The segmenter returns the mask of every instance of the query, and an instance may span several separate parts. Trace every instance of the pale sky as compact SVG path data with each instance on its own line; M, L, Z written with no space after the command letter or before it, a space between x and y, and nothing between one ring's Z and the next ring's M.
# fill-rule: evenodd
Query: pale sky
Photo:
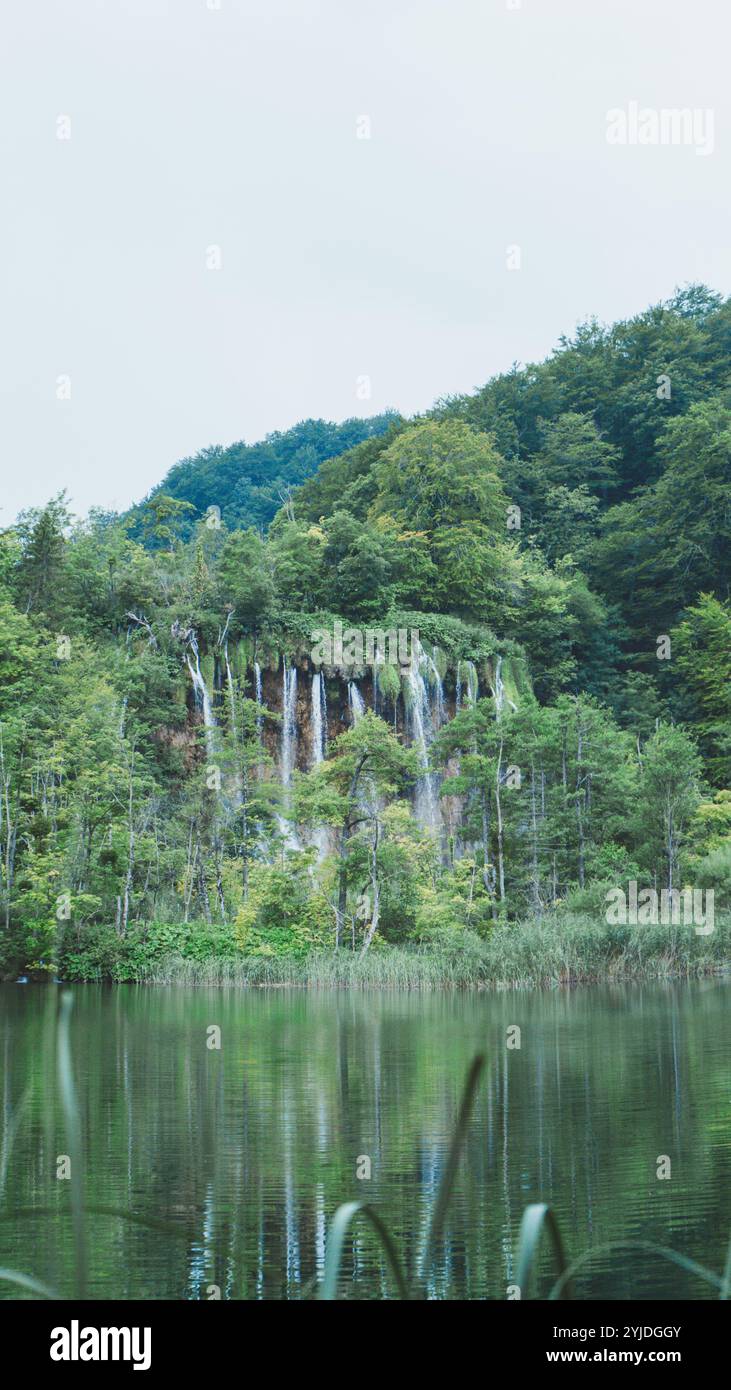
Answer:
M210 444L255 439L309 416L338 420L391 407L412 415L445 394L471 390L513 362L539 359L589 314L610 321L639 311L692 279L729 291L729 10L718 0L521 0L417 0L217 0L131 0L38 0L3 6L0 93L2 311L0 445L0 526L67 485L78 513L93 505L121 508L144 495L176 460ZM607 144L607 111L634 101L642 107L713 110L713 148ZM520 270L505 266L509 246L520 246ZM206 266L210 247L220 247L221 270ZM361 377L370 377L371 399L357 395Z

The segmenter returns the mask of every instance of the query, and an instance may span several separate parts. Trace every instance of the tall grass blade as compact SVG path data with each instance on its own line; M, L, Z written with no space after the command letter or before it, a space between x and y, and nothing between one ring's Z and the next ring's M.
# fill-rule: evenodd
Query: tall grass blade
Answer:
M446 1165L437 1193L426 1237L416 1268L416 1277L421 1281L429 1258L433 1253L441 1235L459 1164L468 1128L478 1083L485 1061L484 1055L477 1055L472 1062L465 1084L460 1104L457 1121L452 1137Z
M33 1086L32 1080L21 1097L4 1129L3 1135L2 1150L0 1154L0 1200L4 1192L10 1160L14 1143L24 1115L31 1098Z
M722 1285L719 1297L722 1300L728 1300L731 1293L731 1236L728 1244Z
M649 1251L691 1273L718 1288L723 1298L724 1281L716 1274L676 1251L647 1241L633 1240L609 1242L593 1248L579 1256L568 1266L564 1269L548 1295L550 1301L569 1296L562 1291L577 1269L589 1263L599 1254L613 1253L619 1250L638 1250Z
M554 1287L560 1287L560 1298L570 1299L569 1273L559 1229L551 1208L545 1202L529 1205L524 1214L521 1223L519 1234L516 1282L521 1292L521 1298L525 1298L529 1286L537 1252L544 1229L549 1235L559 1272L559 1280Z
M0 1281L8 1282L37 1294L44 1299L59 1300L62 1296L40 1281L16 1271L0 1267Z
M67 991L61 998L57 1040L57 1075L71 1169L70 1190L74 1232L75 1255L76 1294L79 1299L84 1299L86 1295L88 1264L83 1189L82 1150L80 1116L74 1080L70 1039L70 1018L73 1005L73 995Z
M409 1293L395 1246L385 1225L372 1207L362 1201L342 1204L336 1211L328 1233L324 1274L319 1294L319 1300L332 1301L337 1300L337 1289L345 1239L353 1219L358 1215L365 1216L377 1234L385 1254L402 1301L409 1301Z

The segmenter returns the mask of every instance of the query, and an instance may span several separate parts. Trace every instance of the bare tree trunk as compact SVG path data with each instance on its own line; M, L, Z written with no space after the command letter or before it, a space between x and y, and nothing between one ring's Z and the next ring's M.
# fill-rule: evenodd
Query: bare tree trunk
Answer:
M222 922L226 923L227 919L223 881L223 854L221 844L219 840L216 845L215 859L216 865L216 888L219 905L219 909Z
M336 952L340 947L342 942L347 904L347 843L349 835L347 820L341 831L339 845L338 895L335 918L335 930L336 934L335 945Z
M531 806L532 828L532 889L534 909L539 917L542 909L540 893L537 833L537 813L535 767L533 758L531 758Z
M4 852L5 882L5 928L9 930L14 869L14 851L17 832L12 819L10 795L11 777L6 767L2 731L0 728L0 776L2 801L0 801L0 832L4 818L5 841Z
M129 771L128 821L128 859L124 890L123 905L121 920L121 936L125 937L127 929L135 859L135 838L133 808L133 785L132 780L133 762Z
M503 750L503 740L501 736L499 747L496 777L496 788L495 792L497 825L499 893L501 903L505 901L505 883L503 837L503 825L500 795L500 786Z
M364 941L360 955L360 959L364 958L378 927L380 912L380 896L377 869L378 821L376 816L371 858L371 884L373 895L373 906L371 920Z
M490 824L489 807L484 787L480 787L482 832L483 862L483 882L488 889L489 869L489 838Z
M204 918L207 924L211 925L211 915L207 884L205 878L204 866L202 860L199 859L198 866L198 894L202 909Z
M347 905L347 846L350 834L351 825L350 818L352 805L357 792L359 780L366 760L364 755L359 760L352 777L348 795L348 810L340 834L338 850L339 857L338 880L338 894L335 918L336 933L335 950L339 949L342 943Z
M583 727L580 710L578 714L577 753L577 763L575 803L579 842L578 863L579 884L583 888L585 884L585 841L582 811L582 802L584 795L582 784L583 780L581 767L583 754Z
M669 805L666 812L667 842L668 876L668 889L672 892L674 881L674 870L676 854L676 847L672 806Z
M187 924L189 920L189 914L194 882L194 866L198 851L198 845L196 841L195 852L193 850L193 828L194 822L191 820L189 836L185 880L185 898L184 923Z

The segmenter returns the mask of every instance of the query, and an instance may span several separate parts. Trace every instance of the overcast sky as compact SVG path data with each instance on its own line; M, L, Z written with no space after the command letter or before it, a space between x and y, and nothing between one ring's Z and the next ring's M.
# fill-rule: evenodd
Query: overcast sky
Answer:
M448 393L470 390L513 362L539 359L589 314L609 321L638 311L692 279L729 291L729 20L718 0L345 0L38 0L4 6L0 106L3 295L0 525L66 486L79 513L94 505L121 508L144 495L176 460L212 443L253 440L309 416L339 419L393 407L411 415ZM607 144L607 110L643 106L714 111L713 139L673 145ZM520 247L520 270L507 269L507 247Z

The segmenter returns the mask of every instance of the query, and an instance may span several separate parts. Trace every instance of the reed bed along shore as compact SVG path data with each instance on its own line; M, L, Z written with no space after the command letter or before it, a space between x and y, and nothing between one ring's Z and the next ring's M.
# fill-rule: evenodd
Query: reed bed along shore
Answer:
M589 918L552 916L539 921L498 926L484 941L468 932L452 944L404 947L380 946L363 959L348 949L332 952L317 952L304 957L268 956L212 957L200 960L173 953L139 969L135 976L140 982L158 985L335 988L376 988L418 990L446 988L495 989L562 986L624 980L689 978L724 972L731 962L731 917L718 920L711 936L701 938L690 927L644 926L609 926Z

